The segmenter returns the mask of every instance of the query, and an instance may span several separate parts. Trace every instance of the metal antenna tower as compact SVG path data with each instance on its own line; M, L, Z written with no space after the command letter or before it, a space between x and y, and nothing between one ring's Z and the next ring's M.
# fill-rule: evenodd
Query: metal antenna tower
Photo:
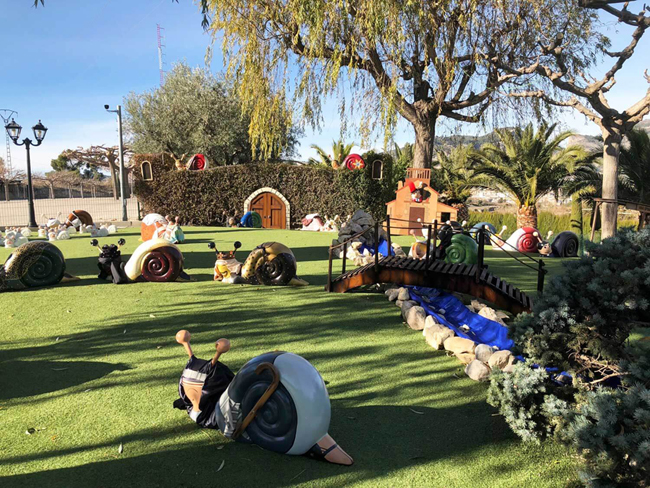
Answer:
M161 32L165 30L157 23L157 37L158 55L159 63L160 83L161 87L164 82L164 74L165 72L163 67L164 65L163 57L164 55L163 51L163 47L167 47L163 43L164 37Z
M10 138L8 132L5 131L6 141L6 162L9 174L13 174L12 173L11 150L10 152L11 143ZM0 109L0 117L3 121L3 127L10 122L9 121L13 116L19 114L15 111L10 109Z

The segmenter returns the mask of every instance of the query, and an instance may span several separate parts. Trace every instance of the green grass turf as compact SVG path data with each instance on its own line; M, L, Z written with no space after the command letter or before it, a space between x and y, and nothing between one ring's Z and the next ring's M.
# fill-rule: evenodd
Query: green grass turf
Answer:
M68 270L83 280L50 288L0 294L3 339L0 354L0 487L60 487L355 486L534 487L560 486L575 477L573 457L561 446L548 442L540 446L522 444L485 400L487 386L468 379L458 361L428 347L421 335L403 326L398 309L378 293L325 294L327 268L327 247L333 235L293 231L186 228L187 242L181 246L188 271L197 281L190 283L141 283L118 286L96 280L96 251L82 235L56 243L66 255ZM216 338L228 337L234 348L221 359L235 371L255 355L278 348L302 355L320 371L328 386L332 407L331 434L356 461L353 467L343 467L294 456L284 456L224 439L218 432L198 429L185 413L171 407L177 396L177 381L187 358L173 337L180 328L189 328L197 357L211 357ZM303 288L227 285L211 281L215 254L206 247L210 240L227 249L235 239L244 244L237 256L243 261L250 249L264 241L276 240L291 246L299 262L298 274L312 284ZM535 290L536 273L513 263L499 252L486 252L491 270L528 291ZM99 243L128 239L124 254L130 254L138 244L138 229L128 229ZM547 260L551 273L561 272L560 260ZM4 261L11 250L0 248L0 263Z

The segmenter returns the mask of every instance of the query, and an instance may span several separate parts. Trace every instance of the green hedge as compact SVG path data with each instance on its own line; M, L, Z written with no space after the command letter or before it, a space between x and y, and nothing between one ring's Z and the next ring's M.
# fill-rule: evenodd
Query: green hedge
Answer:
M508 227L503 237L508 237L517 229L516 222L516 216L514 213L470 212L469 227L479 222L488 222L493 224L496 228L498 232L504 224ZM571 223L571 216L568 214L560 215L547 211L543 211L538 213L538 229L544 237L550 229L555 235L566 230L572 230ZM588 239L591 231L591 212L585 211L583 219L583 233ZM637 223L637 219L618 219L618 228L629 227L636 227Z
M245 199L256 190L263 187L270 187L281 193L291 204L291 227L298 227L302 218L307 214L317 212L323 215L333 216L338 214L342 217L362 208L377 218L384 218L386 214L386 202L394 198L392 171L393 159L387 154L369 152L363 155L367 168L361 171L335 170L320 166L301 166L286 164L247 164L219 167L202 172L180 171L167 171L155 175L154 181L144 182L136 170L135 192L144 208L144 214L152 212L163 214L179 215L184 223L191 225L217 225L223 222L223 215L242 217ZM372 179L372 162L377 159L383 160L383 178L379 180Z

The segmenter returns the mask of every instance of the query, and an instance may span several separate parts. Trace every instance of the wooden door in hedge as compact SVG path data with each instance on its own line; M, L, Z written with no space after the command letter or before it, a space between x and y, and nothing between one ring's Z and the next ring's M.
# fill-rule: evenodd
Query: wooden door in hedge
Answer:
M266 192L259 195L253 200L250 206L250 210L259 213L262 218L262 228L285 229L286 227L286 207L283 201L273 194Z

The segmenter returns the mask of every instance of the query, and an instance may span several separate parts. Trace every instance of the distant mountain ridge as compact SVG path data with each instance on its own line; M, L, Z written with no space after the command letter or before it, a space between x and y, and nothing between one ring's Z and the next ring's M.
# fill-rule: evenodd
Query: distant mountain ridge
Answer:
M481 136L451 135L453 136L440 136L436 137L435 144L436 148L452 148L461 145L472 144L477 150L482 145L488 142L496 142L498 139L494 131ZM598 136L585 135L581 134L577 134L567 139L567 145L576 145L584 147L587 151L593 151L600 150L602 146L602 139ZM645 119L636 125L634 129L640 129L650 133L650 119Z

